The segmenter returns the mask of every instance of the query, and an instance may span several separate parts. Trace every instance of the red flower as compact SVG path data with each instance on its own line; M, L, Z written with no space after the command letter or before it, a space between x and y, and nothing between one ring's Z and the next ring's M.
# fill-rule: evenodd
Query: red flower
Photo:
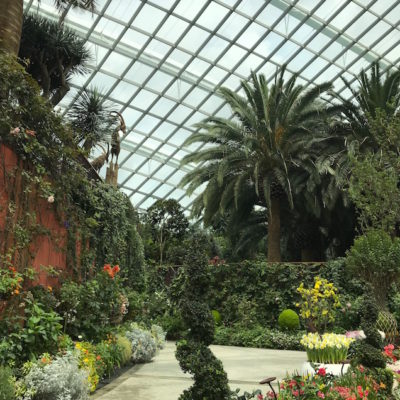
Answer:
M317 375L322 376L326 376L326 369L324 368L319 368L317 372Z

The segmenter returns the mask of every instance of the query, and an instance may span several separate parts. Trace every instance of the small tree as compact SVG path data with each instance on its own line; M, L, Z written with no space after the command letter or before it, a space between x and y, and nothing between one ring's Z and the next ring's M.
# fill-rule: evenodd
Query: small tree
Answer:
M377 304L382 309L387 308L387 298L388 292L392 284L399 280L400 264L400 238L392 239L389 234L381 230L372 230L357 239L351 249L347 252L346 265L351 274L363 280L371 285Z
M145 222L149 224L151 228L152 237L155 243L157 243L159 251L159 259L160 265L162 265L167 241L175 239L180 239L184 237L187 232L189 224L188 220L184 214L182 208L176 200L171 199L167 200L158 200L148 209L145 218Z

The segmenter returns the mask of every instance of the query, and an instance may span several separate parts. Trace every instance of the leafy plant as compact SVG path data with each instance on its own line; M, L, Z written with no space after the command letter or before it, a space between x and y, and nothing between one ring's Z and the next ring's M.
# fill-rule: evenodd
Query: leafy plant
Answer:
M374 296L380 308L384 310L387 306L387 301L388 293L392 284L398 282L400 267L400 239L396 238L392 239L386 232L379 230L371 230L356 239L351 249L347 252L346 265L350 273L372 286Z
M125 334L128 339L131 343L132 350L132 354L131 358L133 362L139 363L144 362L149 362L156 354L157 350L157 346L156 341L151 332L142 329L136 324L131 324L130 328Z
M77 356L79 368L85 370L87 373L87 380L90 388L90 392L94 392L98 384L100 376L97 371L99 369L98 366L100 360L96 354L96 350L95 346L88 342L76 342L75 345L75 351Z
M14 400L15 398L15 387L13 379L14 379L12 372L12 371L9 367L1 366L0 364L0 400Z
M43 358L29 367L29 371L26 376L22 378L22 384L24 388L23 398L27 400L52 400L56 399L73 400L84 400L88 399L89 387L87 376L87 371L79 368L78 359L71 353L67 353L53 359Z

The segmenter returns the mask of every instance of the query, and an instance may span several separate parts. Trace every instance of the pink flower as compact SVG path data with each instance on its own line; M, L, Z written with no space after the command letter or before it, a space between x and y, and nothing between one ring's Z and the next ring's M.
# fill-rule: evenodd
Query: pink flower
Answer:
M324 393L323 393L320 391L318 391L317 396L320 398L324 399L325 397Z
M20 128L18 127L16 127L10 131L10 134L16 136L20 133Z

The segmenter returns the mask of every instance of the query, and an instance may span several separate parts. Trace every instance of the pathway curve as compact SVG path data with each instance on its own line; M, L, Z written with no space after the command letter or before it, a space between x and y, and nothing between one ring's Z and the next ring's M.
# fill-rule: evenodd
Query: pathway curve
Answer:
M148 400L154 398L161 398L165 400L177 400L182 391L191 385L191 377L181 371L174 354L175 350L175 343L167 342L166 346L155 358L151 363L134 366L108 385L98 390L91 398L98 400ZM258 382L268 376L275 376L281 379L289 372L300 371L302 363L306 360L305 352L247 348L224 346L211 346L212 351L222 361L229 378L231 389L241 388L243 390L251 391L257 388L261 388Z

